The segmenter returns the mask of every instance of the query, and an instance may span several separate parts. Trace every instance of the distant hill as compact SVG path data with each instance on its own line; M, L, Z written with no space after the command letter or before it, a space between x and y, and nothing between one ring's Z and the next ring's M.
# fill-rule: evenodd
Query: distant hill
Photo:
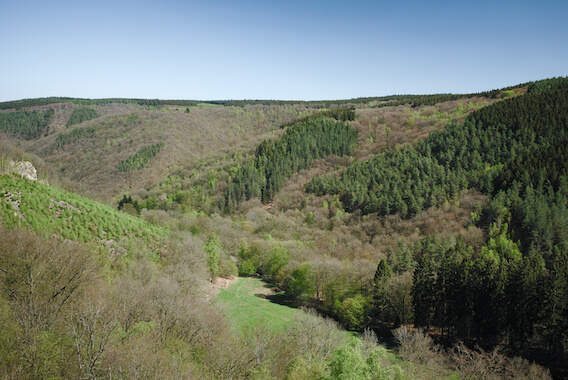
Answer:
M224 150L227 154L232 151L252 149L262 135L278 131L279 126L297 117L308 115L311 111L302 106L291 106L272 107L268 106L232 107L192 107L189 113L187 107L148 106L136 104L112 103L85 107L67 103L60 106L44 106L51 112L47 123L35 127L36 114L47 112L41 109L0 113L0 121L11 122L7 118L20 113L29 119L25 136L23 130L4 129L7 139L27 152L35 154L56 167L63 177L77 184L77 190L96 198L106 200L132 187L139 188L163 179L164 175L176 167L190 165L200 159ZM164 144L158 154L145 164L143 169L126 172L118 169L120 163L128 159L142 149L156 144ZM90 116L81 120L73 116L80 109L92 110Z

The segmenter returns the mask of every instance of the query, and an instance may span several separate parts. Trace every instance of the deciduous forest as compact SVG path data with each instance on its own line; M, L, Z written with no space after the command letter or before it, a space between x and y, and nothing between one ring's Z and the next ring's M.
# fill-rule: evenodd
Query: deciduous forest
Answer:
M568 375L568 78L553 78L475 94L408 95L311 102L43 98L0 103L0 374L2 378L41 379L91 378L340 379L565 379ZM30 161L38 171L38 181L25 180L10 161Z

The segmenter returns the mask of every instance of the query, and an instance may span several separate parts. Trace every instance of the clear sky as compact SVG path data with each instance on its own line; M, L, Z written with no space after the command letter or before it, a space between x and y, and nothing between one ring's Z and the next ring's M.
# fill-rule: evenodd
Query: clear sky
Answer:
M0 0L0 101L52 96L95 98L111 97L214 100L225 99L327 100L399 94L463 93L478 92L550 77L568 76L568 0L498 0L320 1L272 0L162 1Z

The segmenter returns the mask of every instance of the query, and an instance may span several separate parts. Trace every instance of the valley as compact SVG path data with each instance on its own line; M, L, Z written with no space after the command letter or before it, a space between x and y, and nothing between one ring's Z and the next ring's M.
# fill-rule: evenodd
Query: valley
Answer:
M0 103L0 378L50 378L389 379L566 378L568 342L568 79L553 78L475 94L410 95L330 101L219 101L47 98ZM38 181L22 179L9 161L30 161L38 171ZM229 286L211 294L216 279L235 279Z

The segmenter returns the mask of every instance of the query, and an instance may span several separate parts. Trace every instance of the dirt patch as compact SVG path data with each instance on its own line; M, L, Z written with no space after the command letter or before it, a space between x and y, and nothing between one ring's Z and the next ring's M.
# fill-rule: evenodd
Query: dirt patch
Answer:
M223 289L228 287L239 279L237 278L239 277L231 276L226 278L224 277L217 277L214 282L213 281L212 287L219 289Z
M211 300L215 296L223 289L227 288L238 280L239 277L231 276L229 277L218 277L210 284L205 296L206 300Z

